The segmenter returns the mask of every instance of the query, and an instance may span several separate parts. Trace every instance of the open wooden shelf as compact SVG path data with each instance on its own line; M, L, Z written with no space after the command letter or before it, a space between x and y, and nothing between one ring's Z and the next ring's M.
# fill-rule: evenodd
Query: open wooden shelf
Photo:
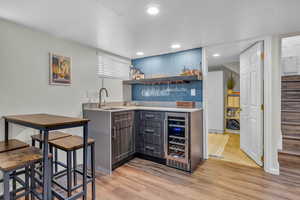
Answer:
M170 84L185 83L189 83L190 81L194 81L203 80L196 75L192 75L194 76L173 76L157 78L151 78L136 80L127 80L123 81L123 84L129 85L136 84Z

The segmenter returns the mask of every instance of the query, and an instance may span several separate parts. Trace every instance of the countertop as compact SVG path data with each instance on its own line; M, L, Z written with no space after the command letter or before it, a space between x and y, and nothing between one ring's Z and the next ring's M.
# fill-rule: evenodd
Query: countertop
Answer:
M157 111L161 111L178 112L196 112L202 110L202 108L184 108L166 107L161 107L143 106L105 106L102 108L84 108L84 110L91 110L109 112L118 112L123 111L138 110L142 110Z

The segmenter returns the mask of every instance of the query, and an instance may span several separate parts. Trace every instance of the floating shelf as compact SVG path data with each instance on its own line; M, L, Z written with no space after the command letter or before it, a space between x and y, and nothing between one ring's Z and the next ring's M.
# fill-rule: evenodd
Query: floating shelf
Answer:
M123 84L129 85L136 84L168 84L187 83L191 81L194 81L203 80L196 75L192 75L194 76L175 76L167 77L155 78L151 78L136 80L129 80L123 81Z

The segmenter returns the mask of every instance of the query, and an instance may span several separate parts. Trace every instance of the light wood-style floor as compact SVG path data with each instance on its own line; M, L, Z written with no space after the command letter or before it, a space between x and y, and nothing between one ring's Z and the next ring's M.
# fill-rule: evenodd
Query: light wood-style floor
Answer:
M226 144L224 150L221 154L220 157L215 157L213 158L231 162L249 166L254 167L259 167L256 163L243 152L240 148L240 135L238 134L227 133L221 134L216 134L210 133L209 136L209 142L208 147L210 153L211 149L209 148L215 148L213 147L220 144L219 139L220 141L219 137L223 135L225 138L225 136L229 136L228 142Z
M220 160L210 159L202 163L194 173L190 174L155 163L137 158L115 170L111 176L98 176L96 180L97 182L97 200L203 200L296 200L300 198L300 176L288 176L282 175L278 176L267 174L263 170Z

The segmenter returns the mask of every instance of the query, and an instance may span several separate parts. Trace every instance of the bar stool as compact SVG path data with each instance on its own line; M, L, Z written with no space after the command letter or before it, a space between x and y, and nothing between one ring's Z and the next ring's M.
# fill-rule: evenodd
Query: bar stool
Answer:
M53 176L53 183L58 186L62 189L67 192L67 196L69 197L71 196L73 191L83 186L81 185L83 184L77 184L77 174L79 174L83 175L83 173L77 169L76 149L77 150L82 149L83 147L83 138L79 136L73 136L65 138L50 141L49 144L50 145L55 148L66 152L67 154L67 163L66 165L59 161L56 163L66 169L63 170L58 172L56 172ZM91 153L91 173L89 173L87 179L88 177L87 183L92 183L92 200L95 200L95 157L94 146L95 142L93 138L88 138L88 147L90 147ZM57 179L62 177L66 175L67 177L67 187L65 187L61 184L56 181ZM73 188L72 186L72 173L73 171L74 184ZM72 152L73 154L73 169L72 166Z
M3 153L10 151L11 151L24 148L29 147L29 145L25 143L15 139L11 139L11 140L6 141L8 142L2 141L0 143L0 154ZM23 188L17 190L17 184L16 186L17 181L16 176L20 175L25 173L25 171L19 171L17 174L16 171L13 171L10 175L10 179L14 180L13 181L13 194L17 194L15 193L22 191ZM1 179L0 182L3 182L3 179Z
M72 136L71 134L66 133L59 131L53 131L49 133L48 140L49 142L53 140L59 139ZM35 146L37 141L39 144L39 148L42 149L43 145L44 139L42 134L38 134L31 136L32 140L32 146ZM51 154L52 152L54 156L54 160L53 165L54 163L54 169L56 173L58 170L58 165L56 164L58 160L58 155L57 150L58 149L54 148L54 154L52 150ZM52 149L51 146L50 149Z
M9 200L12 196L12 199L16 199L25 196L25 200L29 200L29 194L33 195L33 191L29 181L30 171L35 167L32 165L38 162L42 162L43 158L43 154L42 154L40 149L33 147L24 147L26 148L21 148L0 153L0 169L3 173L3 181L4 189L3 196L4 200ZM16 190L16 182L13 182L13 190L14 191L10 192L10 186L11 173L14 179L23 187ZM24 175L25 174L25 182L17 176ZM25 173L19 172L15 171L25 168ZM16 194L24 190L22 194ZM17 142L20 144L22 143Z

